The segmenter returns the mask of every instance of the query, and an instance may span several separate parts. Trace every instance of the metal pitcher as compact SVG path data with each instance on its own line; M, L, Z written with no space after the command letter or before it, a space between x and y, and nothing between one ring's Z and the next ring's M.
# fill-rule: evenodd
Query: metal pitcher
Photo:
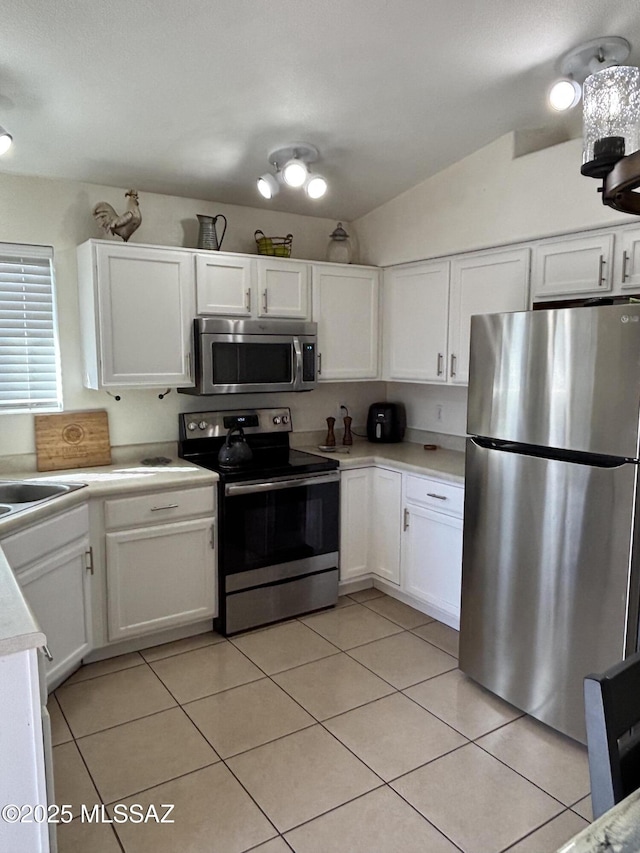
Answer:
M223 239L226 232L227 222L225 215L220 214L216 216L196 215L199 222L199 229L197 249L213 250L217 251L221 249ZM218 239L216 228L216 223L218 219L224 220L224 226L221 237Z

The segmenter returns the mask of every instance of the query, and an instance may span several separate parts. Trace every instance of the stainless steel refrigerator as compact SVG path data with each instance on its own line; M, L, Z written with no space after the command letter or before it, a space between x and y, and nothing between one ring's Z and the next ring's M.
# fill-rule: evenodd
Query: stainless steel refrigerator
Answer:
M640 431L640 305L615 305L476 316L472 317L466 467L460 659L460 669L491 691L554 728L585 743L583 676L602 670L635 651L638 643L638 581L640 554L638 467Z

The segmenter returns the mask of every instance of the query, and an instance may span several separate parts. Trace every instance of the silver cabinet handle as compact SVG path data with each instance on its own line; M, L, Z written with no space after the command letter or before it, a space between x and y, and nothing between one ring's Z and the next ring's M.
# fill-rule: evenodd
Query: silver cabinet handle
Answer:
M427 493L428 497L444 501L448 500L449 499L445 496L434 493Z
M629 257L628 252L625 250L623 253L622 281L623 283L628 280L628 275L627 268Z
M406 507L404 510L403 521L403 530L406 531L409 527L409 511Z
M156 507L152 507L150 511L152 512L172 509L177 508L180 506L177 504L172 504L170 505L160 506Z
M210 545L211 549L215 549L215 531L216 527L215 523L211 525L210 530Z
M187 375L189 378L193 378L192 374L191 365L191 352L187 352L186 355L186 365L187 369L186 371Z
M451 362L450 373L451 377L457 376L456 375L456 366L457 358L455 354L451 354Z
M442 353L438 353L437 360L437 375L440 376L443 374L443 361L444 357Z
M263 292L263 310L265 314L268 313L268 293L266 288Z
M600 254L599 259L598 282L598 287L602 287L605 283L605 273L604 275L605 260L604 255Z
M42 648L44 654L49 662L53 662L53 656L50 651L47 645L44 645Z
M92 575L94 574L93 553L93 549L91 545L88 550L85 551L86 564L85 565L86 570Z
M251 289L247 289L246 292L245 296L246 300L246 310L249 314L251 311Z
M322 375L322 354L320 351L318 354L318 369L317 371L318 375Z

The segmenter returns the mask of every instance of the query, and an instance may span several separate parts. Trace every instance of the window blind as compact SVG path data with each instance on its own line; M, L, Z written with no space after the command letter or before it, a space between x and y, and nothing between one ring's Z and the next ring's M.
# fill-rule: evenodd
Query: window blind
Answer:
M53 251L52 247L0 243L0 411L60 410L62 404L57 329L54 294Z

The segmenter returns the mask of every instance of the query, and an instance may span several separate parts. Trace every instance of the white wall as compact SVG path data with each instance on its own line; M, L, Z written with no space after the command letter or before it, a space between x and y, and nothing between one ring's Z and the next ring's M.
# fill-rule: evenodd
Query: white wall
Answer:
M614 212L602 204L597 190L599 182L581 175L582 143L577 139L516 158L513 154L514 136L509 133L352 223L359 242L361 262L384 266L501 245L573 231L630 222L629 215Z
M213 404L210 398L193 398L173 392L161 402L154 391L122 392L122 401L116 402L104 392L91 391L82 387L75 248L90 237L105 237L92 218L91 210L98 201L107 200L119 211L125 209L125 190L90 184L0 174L0 241L53 245L58 299L64 402L65 410L108 409L112 446L177 440L177 413L181 411L273 404L271 396L224 398ZM177 246L196 247L198 231L196 214L215 215L222 212L230 222L223 244L225 250L255 253L254 231L259 228L270 237L293 233L293 257L324 261L329 235L335 226L334 220L295 215L140 192L142 223L131 242ZM343 386L327 386L309 393L278 397L278 404L291 405L295 430L326 429L325 417L333 414L337 398L354 409L354 423L363 423L367 404L384 395L384 385L374 383L354 384ZM0 456L30 453L35 451L33 416L0 414Z

